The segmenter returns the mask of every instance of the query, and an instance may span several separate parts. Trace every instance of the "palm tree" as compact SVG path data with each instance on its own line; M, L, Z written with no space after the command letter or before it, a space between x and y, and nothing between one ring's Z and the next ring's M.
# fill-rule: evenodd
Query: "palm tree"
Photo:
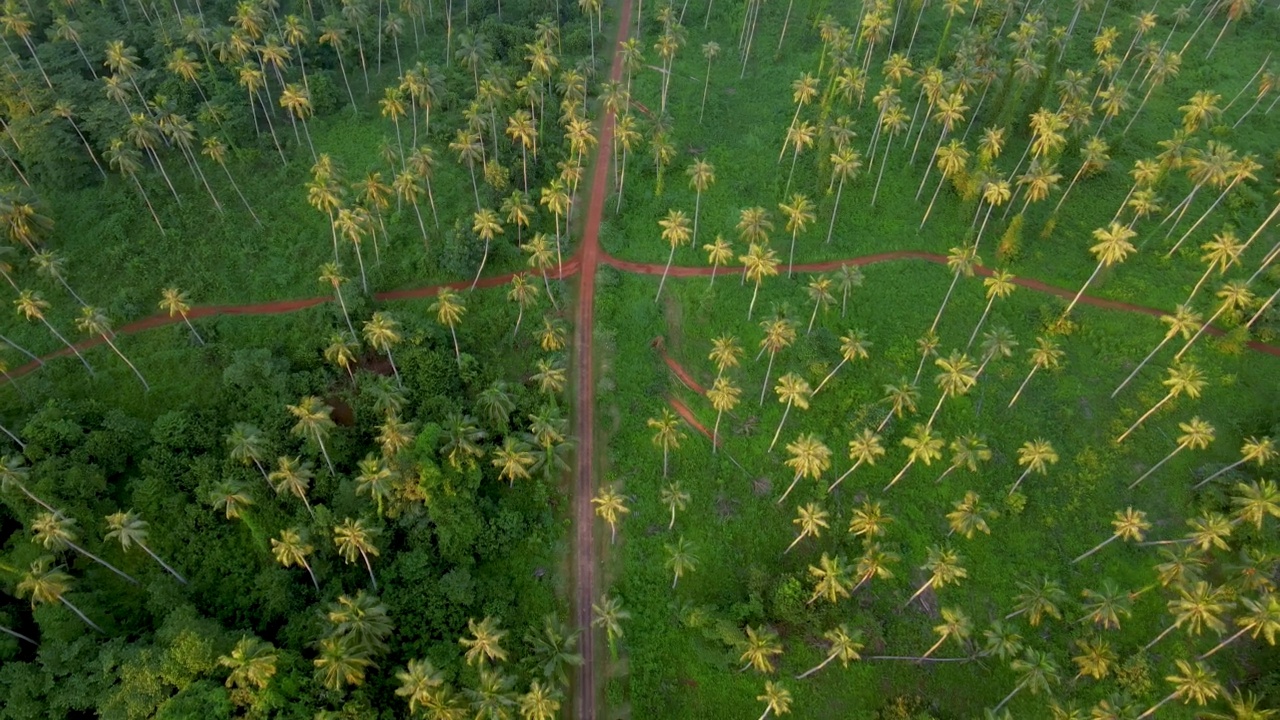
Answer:
M872 344L865 339L862 332L857 330L850 330L846 335L841 337L841 360L824 378L813 392L814 395L847 363L860 359L866 359L869 355L867 348Z
M789 494L802 477L809 477L816 480L831 466L831 451L818 437L810 433L801 435L793 442L787 444L786 448L790 456L785 462L787 466L794 470L795 474L791 483L787 489L776 502L780 504Z
M38 514L31 522L31 529L34 536L33 540L46 549L56 552L70 549L110 570L118 576L135 585L139 584L137 580L77 544L78 539L75 528L75 519L64 516L58 510Z
M467 649L464 655L467 665L476 665L483 669L487 663L495 663L505 661L507 657L507 651L501 647L501 642L507 633L501 629L498 620L486 615L478 624L473 617L468 619L468 631L471 637L464 637L459 640L460 644Z
M73 345L55 328L49 322L45 315L45 311L49 308L50 304L42 298L38 292L27 290L19 291L19 297L14 301L18 314L24 316L28 321L39 320L56 337L74 353L82 362L91 375L93 373L93 369L77 348Z
M622 607L621 601L618 597L603 594L599 600L592 603L592 611L594 616L591 626L604 628L610 646L623 636L622 621L631 619L630 613Z
M341 274L340 266L335 262L322 265L318 281L331 287L339 302L344 318L352 337L357 335L351 323L343 295L341 291L341 285L347 281L346 277Z
M336 474L323 439L337 426L331 418L333 408L315 396L303 396L297 405L286 405L287 410L297 421L291 429L293 435L315 441L322 453L332 475Z
M302 461L296 457L281 456L278 460L278 467L268 475L268 481L278 495L288 492L302 500L310 515L314 518L314 513L307 498L307 493L314 476L311 463Z
M832 558L824 551L817 566L809 566L808 570L815 582L814 590L807 604L811 604L821 597L834 604L841 597L850 597L850 584L849 569L844 563L843 557L839 556Z
M934 483L939 483L955 470L963 467L972 472L977 472L979 463L985 462L991 459L992 454L984 437L976 434L971 433L958 436L948 445L951 452L951 462Z
M1063 319L1067 318L1075 305L1102 269L1125 261L1129 254L1136 251L1130 240L1136 236L1136 232L1114 221L1107 227L1093 230L1093 236L1098 242L1090 248L1098 263L1090 277L1075 295L1062 315Z
M811 395L809 383L800 376L794 373L787 373L780 378L776 387L774 388L780 402L786 405L784 413L767 452L771 452L776 443L792 407L797 406L802 410L807 410L809 406L809 399Z
M944 607L940 611L942 622L932 629L939 635L938 641L920 656L921 660L928 658L949 639L953 639L958 643L963 644L972 633L972 621L960 608Z
M1014 610L1004 617L1005 621L1025 614L1031 627L1038 627L1045 617L1062 620L1060 606L1068 599L1058 582L1045 577L1038 584L1027 581L1018 581L1019 593L1015 599Z
M1102 171L1110 161L1109 148L1106 142L1096 135L1087 139L1081 149L1082 163L1056 205L1052 214L1055 216L1078 180L1082 177L1086 177Z
M1216 294L1222 301L1214 313L1195 333L1174 356L1174 360L1178 361L1215 321L1225 312L1234 312L1247 309L1254 301L1254 296L1248 287L1248 280L1244 281L1233 281L1226 283Z
M162 290L162 298L158 306L167 312L170 318L180 316L200 343L205 344L203 339L191 323L188 316L190 309L189 301L186 293L175 287L171 287Z
M907 413L914 413L916 409L916 402L919 396L918 390L914 382L907 382L904 377L902 382L895 384L888 384L883 387L886 393L884 400L890 404L890 411L877 427L875 432L881 432L895 414L900 420Z
M1165 463L1183 450L1188 448L1199 450L1206 448L1215 438L1215 432L1212 425L1194 416L1188 423L1179 423L1179 427L1184 433L1178 437L1175 449L1154 465L1145 473L1129 485L1129 489L1135 487Z
M331 635L318 640L319 655L312 661L316 668L316 679L326 688L333 691L340 691L347 685L359 686L363 684L366 676L366 670L374 665L366 650L360 647L348 636L337 636Z
M1049 691L1049 686L1059 681L1059 670L1055 663L1043 652L1028 648L1024 653L1023 657L1014 659L1010 664L1011 669L1020 676L1020 680L1013 690L991 711L996 713L1015 696L1024 689L1028 690L1034 695Z
M672 570L674 576L672 586L673 590L684 573L695 571L698 560L694 554L692 544L683 537L679 537L674 544L668 543L664 546L668 556L666 566Z
M363 335L366 342L375 349L386 354L396 378L398 386L403 387L392 353L392 347L400 342L399 323L388 313L379 311L374 313L371 317L362 327Z
M754 287L752 298L748 312L748 320L751 319L759 289L764 278L776 276L778 272L778 261L776 252L770 248L751 242L747 254L739 257L744 266L744 278L753 281Z
M700 105L699 124L701 125L703 119L705 108L705 104L709 87L709 81L712 62L717 58L721 50L720 45L714 41L708 41L701 46L703 57L707 60L707 65L704 83L704 88ZM709 21L710 11L710 4L708 8L707 20Z
M671 516L668 528L668 530L672 529L674 525L677 510L684 510L690 500L690 495L686 492L682 490L679 482L670 482L660 490L660 500L663 505L669 508Z
M795 243L798 233L804 231L810 223L816 219L814 212L814 204L803 193L796 193L791 196L789 203L779 203L779 209L787 218L786 229L792 236L790 247L788 263L788 278L792 275Z
M944 444L943 438L934 435L928 426L917 424L913 427L912 434L902 439L902 444L909 449L908 461L895 477L884 487L886 491L899 481L917 461L923 462L925 466L931 465L932 461L941 457Z
M758 672L765 674L772 674L775 670L773 662L774 657L782 654L783 650L777 633L767 627L756 628L750 626L746 628L746 640L742 643L743 651L739 661L746 663L740 672L749 669L754 669Z
M246 492L244 488L240 483L230 480L223 480L215 485L207 494L208 500L215 510L222 510L228 520L241 517L246 508L253 505L254 501Z
M1174 622L1143 647L1144 652L1150 649L1171 632L1184 626L1191 635L1198 636L1206 626L1221 635L1226 627L1220 617L1231 605L1227 589L1223 587L1213 587L1203 581L1198 581L1189 587L1183 585L1176 588L1178 596L1167 603L1169 612L1174 615Z
M797 676L796 679L803 679L816 673L835 660L840 660L842 667L847 667L850 661L861 660L860 652L864 645L862 641L862 632L858 630L850 631L845 624L841 624L835 628L823 633L823 638L830 643L828 655L823 661L813 668Z
M800 528L800 532L796 538L783 553L788 553L797 543L805 537L811 536L816 538L820 536L821 529L829 527L827 520L829 513L816 503L811 502L797 509L797 516L792 522Z
M513 487L515 479L532 479L529 470L536 462L536 458L530 451L529 445L515 438L509 436L504 439L503 447L492 450L493 457L491 464L499 469L499 479L507 479Z
M1248 522L1254 524L1256 530L1261 530L1263 521L1267 516L1280 517L1280 493L1275 482L1265 480L1248 483L1237 483L1236 492L1231 499L1233 504L1237 509L1233 514L1233 523Z
M949 584L956 583L967 577L967 570L962 566L960 555L949 547L934 545L927 548L927 559L920 569L929 571L931 577L903 604L904 608L927 590L936 590Z
M1096 680L1100 680L1106 677L1110 672L1117 659L1116 655L1110 644L1099 635L1088 639L1078 639L1074 642L1080 649L1080 654L1072 657L1072 660L1080 669L1075 677L1089 676Z
M831 154L829 158L831 165L832 181L838 183L827 237L825 242L829 244L831 240L843 190L846 182L855 178L862 165L861 157L853 148L844 147Z
M957 179L965 176L968 160L971 155L960 140L953 139L945 146L939 147L936 152L937 158L936 162L939 168L941 177L921 222L920 229L924 226L931 212L937 197L946 181L953 178Z
M626 498L618 492L613 485L602 488L591 501L595 506L595 511L611 528L611 545L616 539L616 528L621 516L630 513L630 508L626 506Z
M87 618L85 614L65 597L71 586L71 576L56 567L50 567L54 559L50 556L42 556L31 563L29 570L23 574L16 588L19 597L30 595L33 610L37 604L51 604L57 601L72 611L88 625L99 632L104 633L102 629Z
M713 347L708 357L717 365L717 378L722 377L726 369L738 367L740 359L743 354L743 350L737 338L733 335L723 334L712 340Z
M1155 705L1138 716L1135 720L1142 720L1153 715L1158 709L1172 700L1177 699L1186 704L1195 701L1197 705L1203 706L1209 701L1216 698L1223 691L1213 672L1198 660L1193 664L1183 660L1175 660L1179 672L1164 679L1174 685L1174 690Z
M466 312L466 307L463 299L454 291L448 288L442 288L438 293L435 300L428 309L435 314L439 323L448 327L451 333L455 350L456 361L461 367L460 351L456 335L456 327L461 321Z
M1085 600L1084 607L1088 612L1079 622L1087 620L1106 629L1118 629L1120 625L1120 616L1128 617L1132 615L1130 594L1123 591L1110 578L1103 580L1100 591L1086 589L1081 593Z
M125 356L112 339L114 335L111 329L110 322L101 309L90 306L83 306L76 321L77 329L89 336L100 336L108 345L131 369L143 384L145 392L150 390L149 385L135 365Z
M1246 463L1255 463L1260 469L1277 456L1278 452L1274 442L1270 437L1259 438L1250 436L1246 438L1241 448L1241 459L1223 468L1207 477L1191 489L1198 489L1216 478Z
M756 700L765 703L765 710L758 720L765 720L771 712L776 716L789 714L792 701L792 697L789 691L779 683L767 681L762 695L757 696Z
M365 527L362 520L354 520L348 517L343 520L341 524L334 526L333 530L334 534L333 539L338 552L348 564L355 562L357 555L362 558L371 580L373 590L377 592L377 584L371 566L369 555L377 556L379 552L377 548L373 543L373 538L376 534L376 529Z
M976 383L978 375L981 371L982 367L975 367L971 359L964 353L954 351L946 358L939 358L934 363L942 370L935 376L935 381L941 392L939 400L925 426L926 429L930 429L942 405L947 399L964 395L970 391Z
M117 512L105 517L109 531L106 535L106 539L116 539L120 541L123 550L128 551L132 545L136 545L142 549L154 560L184 585L188 582L149 548L146 543L148 533L147 529L148 523L140 518L132 510L127 512Z
M272 552L278 562L286 569L296 565L306 569L317 591L320 589L314 573L306 558L314 551L314 547L304 540L299 529L285 529L281 531L280 538L271 538Z
M274 647L269 643L247 635L240 638L229 655L219 656L218 665L231 669L225 684L229 688L247 689L251 687L260 690L265 689L276 672L278 656Z
M1009 202L1012 198L1010 184L1007 180L1002 179L982 184L982 202L987 203L987 210L983 217L983 221L974 242L975 250L979 245L993 209Z
M561 239L560 227L561 219L570 211L571 197L565 187L564 183L558 178L553 178L547 187L542 188L540 198L540 204L547 207L553 215L555 222L555 237L557 257L557 266L563 276L563 265L561 257Z
M982 314L971 335L965 348L965 353L969 350L985 322L996 299L1005 299L1013 292L1016 287L1012 281L1014 276L1006 270L998 269L983 281L987 299L987 303Z
M960 277L973 277L976 267L982 263L973 244L950 248L947 259L947 265L953 276L952 281L928 332L935 332L945 309Z
M325 359L348 373L350 379L354 382L353 367L356 362L356 354L359 350L359 345L356 339L344 333L339 332L331 334L329 341L323 352Z
M1011 487L1009 494L1016 492L1022 481L1033 471L1041 475L1047 474L1048 466L1057 463L1059 458L1055 450L1050 442L1041 438L1025 442L1017 451L1017 463L1026 468Z
M386 435L386 431L391 429L391 425L399 423L393 416L389 416L379 439L383 441L384 456L380 458L370 454L357 463L359 473L356 477L356 495L369 494L379 517L383 515L384 503L392 497L392 482L397 475L386 465L387 458L394 457L395 452L387 452L392 444L387 442L390 438Z
M667 408L663 408L659 418L649 418L646 423L649 428L655 430L652 440L653 444L661 448L663 455L663 478L668 476L670 449L679 449L680 441L686 437L679 427L679 417L674 414Z
M1206 382L1202 372L1193 363L1176 363L1168 369L1168 377L1161 383L1169 389L1165 396L1150 408L1121 435L1117 439L1117 443L1121 443L1129 434L1139 426L1151 415L1168 401L1184 394L1193 399L1198 398Z
M716 181L714 165L704 160L699 158L685 171L690 180L690 187L695 190L696 195L695 208L695 214L693 222L692 243L696 245L700 213L701 195Z
M419 710L424 710L430 707L437 689L443 686L444 680L442 675L429 660L418 660L410 659L407 664L405 670L396 672L396 678L399 682L399 686L395 691L395 695L408 698L410 714L416 716Z
M706 391L707 396L717 413L717 417L712 436L713 444L713 454L718 450L718 430L723 414L727 411L731 412L740 403L741 389L726 378L722 376L716 378L711 388Z
M1170 326L1161 341L1137 366L1130 374L1113 392L1111 396L1113 399L1165 345L1176 336L1181 335L1184 339L1189 339L1192 334L1201 324L1201 316L1193 311L1188 305L1183 304L1178 306L1173 315L1161 315L1161 321Z
M26 465L26 459L20 455L4 455L0 460L0 489L7 490L11 488L16 488L27 497L51 513L57 512L53 507L30 491L26 485L30 475L30 470Z
M688 219L683 211L673 209L668 211L666 216L658 221L658 225L662 228L661 238L671 246L669 256L655 299L655 303L659 299L677 247L690 243L691 233Z
M825 275L818 275L811 280L806 287L806 292L813 301L814 306L809 323L805 334L810 334L814 323L820 310L824 310L835 300L831 291L834 284L833 280Z
M553 687L544 686L537 680L532 680L530 690L519 698L519 710L521 714L522 720L553 720L559 716L561 693Z
M845 478L863 464L875 465L877 457L884 455L885 451L881 443L881 437L868 428L864 428L860 434L848 442L849 458L854 464L828 487L828 493L832 492Z
M1206 659L1244 635L1249 634L1251 638L1256 639L1260 636L1264 637L1269 645L1275 646L1276 633L1280 633L1280 597L1271 592L1255 600L1247 597L1240 598L1240 602L1244 605L1245 613L1235 619L1235 624L1241 629L1198 657L1197 661Z
M1112 523L1114 527L1113 535L1071 561L1073 565L1095 553L1116 540L1140 542L1144 539L1144 533L1152 527L1151 523L1146 520L1146 513L1130 507L1123 511L1116 511Z
M247 423L237 422L225 439L231 459L244 465L254 464L266 480L268 476L262 462L266 456L266 441L261 432L257 427Z
M138 179L137 174L141 167L140 156L136 150L125 145L124 141L118 137L111 139L106 155L108 165L126 175L133 181L135 188L144 200L153 219L162 235L166 234L163 225L160 221L145 189Z

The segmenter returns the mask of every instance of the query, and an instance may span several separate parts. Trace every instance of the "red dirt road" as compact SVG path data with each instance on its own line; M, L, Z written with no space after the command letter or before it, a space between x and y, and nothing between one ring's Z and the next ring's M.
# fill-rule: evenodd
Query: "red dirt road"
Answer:
M573 716L579 720L594 720L598 710L596 667L596 638L592 626L592 603L596 596L596 552L594 532L594 511L591 501L594 495L594 402L593 360L594 294L597 265L602 255L599 245L599 232L605 199L609 189L609 170L614 124L613 113L606 112L601 124L597 153L592 173L588 208L578 255L579 278L574 345L576 372L576 434L578 441L575 472L574 513L575 620L582 633L581 649L584 660L577 672ZM629 35L631 20L631 0L622 0L609 77L614 82L621 80L622 66L621 45Z

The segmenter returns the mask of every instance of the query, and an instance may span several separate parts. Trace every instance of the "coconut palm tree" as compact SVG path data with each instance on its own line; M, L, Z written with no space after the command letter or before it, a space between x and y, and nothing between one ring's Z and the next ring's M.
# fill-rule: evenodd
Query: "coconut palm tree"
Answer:
M496 213L491 209L485 208L474 213L472 230L484 243L484 250L481 263L471 287L473 291L486 265L490 244L496 235L504 234L505 231Z
M925 563L920 569L927 570L930 574L929 579L903 604L904 608L927 590L936 590L949 584L956 583L967 577L967 570L963 567L960 555L949 547L934 545L927 548L927 558Z
M366 527L362 520L354 520L348 517L339 524L333 527L333 540L338 552L348 564L354 563L358 555L362 559L370 578L373 590L377 592L377 584L371 566L369 555L378 556L379 552L373 540L377 533L376 528Z
M680 419L665 406L658 418L649 418L646 422L647 426L655 431L651 441L663 451L663 478L668 476L670 450L679 448L681 440L686 437L684 433L679 427Z
M507 652L501 645L502 639L507 635L506 631L501 629L499 621L491 616L485 616L478 624L473 617L467 620L469 637L460 638L459 642L466 650L464 657L467 665L483 668L489 663L498 663L507 660Z
M909 449L908 461L899 472L884 489L886 491L899 481L916 462L922 462L926 466L930 466L933 460L941 458L944 442L943 438L934 435L928 426L917 424L913 427L912 433L901 440L902 444Z
M1005 299L1013 292L1016 287L1012 281L1014 276L1006 270L998 269L983 281L987 300L987 304L966 345L964 352L968 352L990 312L996 299Z
M862 632L858 630L850 631L846 625L841 624L836 627L823 633L823 638L830 643L827 657L816 666L795 677L799 680L806 678L818 672L835 660L840 660L842 667L848 667L849 662L862 659L860 653L864 645Z
M1086 589L1081 593L1085 600L1083 604L1087 612L1080 622L1087 620L1106 629L1119 629L1121 616L1127 618L1131 616L1132 600L1129 593L1123 591L1108 577L1102 581L1101 590Z
M631 510L626 505L626 500L624 496L617 492L616 488L612 486L603 487L591 501L595 507L595 511L611 528L611 545L616 539L616 526L622 515L628 514Z
M457 363L461 366L460 352L456 335L456 327L461 321L466 312L465 302L456 292L448 288L442 288L438 293L435 300L428 309L435 314L439 323L449 328L455 349L455 356Z
M920 396L915 383L908 381L904 378L899 384L888 384L884 386L886 395L883 401L890 404L890 411L877 427L875 432L881 432L895 414L900 420L908 413L914 413L916 409L916 402Z
M987 209L983 216L983 221L973 244L976 251L981 241L991 214L994 208L999 207L1009 202L1012 196L1010 183L1006 180L1001 179L987 182L982 185L982 202L987 205Z
M731 244L720 235L718 233L712 243L704 244L701 248L708 253L708 263L712 265L712 272L709 287L714 286L714 281L718 267L731 261L734 255Z
M271 539L272 552L278 562L286 569L296 565L306 569L317 591L319 591L318 583L307 558L314 551L314 547L305 541L300 529L285 529L280 532L280 537Z
M832 558L824 551L817 566L809 566L808 570L810 575L814 578L815 588L807 604L811 604L821 597L834 604L841 597L850 597L850 585L849 568L845 565L843 557L839 556Z
M229 655L219 656L218 665L231 669L225 684L228 688L246 689L253 688L259 690L265 689L277 670L278 655L271 644L247 635L240 638Z
M307 493L314 476L311 463L302 461L296 457L281 456L278 460L277 469L268 474L268 480L277 494L290 493L302 500L310 515L314 518L314 513L307 498Z
M1272 438L1266 437L1259 438L1251 436L1246 438L1241 448L1241 459L1224 467L1206 478L1192 488L1194 490L1199 488L1220 476L1246 463L1253 463L1261 469L1271 460L1277 457L1279 453Z
M162 235L167 234L157 215L146 191L138 179L137 174L141 168L140 154L133 148L126 146L123 140L117 137L110 140L108 149L105 155L109 166L127 176L133 181L135 188L143 199L153 219Z
M149 391L149 385L135 365L127 358L113 341L114 334L111 329L110 322L101 309L90 306L83 306L76 320L77 328L88 336L100 336L108 345L133 371L143 385L145 391Z
M1037 582L1017 581L1020 591L1015 598L1014 610L1004 617L1005 621L1026 614L1028 623L1032 627L1038 627L1045 617L1062 620L1060 607L1068 598L1059 583L1046 577Z
M670 531L674 526L675 518L677 510L684 510L687 506L690 500L690 495L682 489L679 482L673 481L664 486L660 492L660 500L663 505L669 508L671 516L668 528Z
M14 303L17 309L18 314L24 316L28 321L38 320L79 358L89 372L93 374L93 369L75 346L70 343L48 320L45 315L45 311L50 307L49 303L42 298L38 292L23 289Z
M804 378L794 373L787 373L780 378L775 390L780 402L786 405L784 413L767 452L771 452L776 443L792 407L797 406L802 410L808 410L811 393L809 384Z
M784 318L775 319L762 321L760 324L764 334L760 342L761 354L768 352L769 360L760 398L760 404L762 405L768 385L773 363L777 353L793 344L796 338L795 324Z
M1206 382L1203 372L1192 363L1184 362L1180 363L1176 362L1168 370L1168 377L1161 383L1169 389L1165 396L1156 403L1134 422L1122 435L1117 438L1117 443L1120 443L1158 409L1170 400L1185 394L1192 399L1198 398Z
M105 536L107 540L115 539L120 541L123 550L127 552L133 545L137 545L163 568L182 584L187 584L186 580L150 549L146 543L148 532L147 528L148 523L131 510L127 512L117 512L105 517L109 530Z
M718 430L723 415L726 411L730 412L740 403L741 389L727 378L720 376L715 379L712 387L707 390L706 394L717 414L717 418L713 430L713 454L718 450Z
M1093 230L1093 236L1097 243L1089 249L1098 261L1094 271L1089 278L1076 294L1062 315L1063 320L1069 316L1072 309L1102 269L1125 261L1131 253L1136 251L1130 240L1136 236L1135 232L1113 221L1107 228L1101 228Z
M701 195L716 181L714 165L700 158L686 169L686 174L689 178L690 186L695 192L696 196L695 205L695 213L693 222L692 243L696 246L700 213Z
M764 674L772 674L775 670L773 658L782 654L783 650L777 633L767 627L755 628L747 625L746 631L746 640L741 643L743 651L739 662L746 662L739 672L752 669Z
M1100 636L1094 636L1087 639L1076 639L1075 643L1080 649L1080 654L1071 658L1080 670L1075 677L1089 676L1096 680L1100 680L1106 677L1111 671L1117 660L1116 654L1108 642Z
M397 476L387 465L387 459L394 456L395 452L387 453L388 449L395 449L384 443L384 457L376 457L371 453L357 463L359 473L355 478L357 496L368 494L375 505L376 511L379 517L383 516L384 504L391 499L393 490L392 483ZM387 424L383 424L386 430L392 430L391 422L398 424L398 420L389 415ZM380 433L382 440L391 440L384 433Z
M1185 585L1175 588L1178 596L1168 601L1167 606L1168 610L1174 617L1174 622L1143 647L1143 652L1147 651L1171 632L1184 626L1189 634L1197 636L1207 627L1220 635L1225 631L1226 625L1219 617L1228 610L1231 604L1228 590L1223 587L1214 587L1203 581L1197 581L1189 587Z
M395 695L408 698L410 714L416 716L419 710L425 710L430 707L435 697L437 689L444 685L444 680L442 675L429 660L411 660L407 664L405 670L396 672L396 678L400 685L395 691Z
M1233 514L1233 524L1246 522L1254 525L1256 530L1261 530L1264 519L1269 516L1280 518L1280 491L1275 482L1265 480L1259 481L1255 480L1248 484L1238 483L1231 499L1233 506L1237 508Z
M939 640L918 658L922 660L929 657L948 640L954 640L963 645L972 633L973 628L972 621L961 609L952 607L942 607L940 613L942 622L932 629L939 635Z
M672 589L676 587L679 579L687 572L695 571L698 561L697 557L693 553L693 545L683 537L679 537L675 543L666 543L664 547L668 555L666 565L673 573Z
M767 680L763 693L756 697L757 701L765 703L765 710L758 720L765 720L771 713L775 716L789 714L792 701L792 697L789 691L779 683Z
M797 544L806 537L812 537L817 538L821 536L821 530L830 527L826 519L831 515L817 503L811 502L797 508L797 517L791 522L799 528L800 532L790 545L784 551L785 555Z
M26 465L26 459L20 455L4 455L0 460L0 489L5 490L15 488L25 496L51 513L57 513L56 509L30 491L26 484L29 480L30 470Z
M336 425L331 417L333 408L315 396L303 396L297 405L286 405L286 409L297 421L291 429L293 435L315 441L321 452L332 475L336 474L326 448L324 440Z
M1183 304L1178 306L1173 315L1161 315L1161 321L1170 326L1161 341L1113 392L1111 396L1113 399L1163 347L1177 335L1181 335L1184 340L1190 338L1192 334L1201 324L1201 316L1193 311L1188 305Z
M719 56L721 49L719 44L714 41L708 41L701 46L702 54L707 62L703 91L700 104L699 121L700 126L704 116L706 100L709 88L709 82L711 66L714 60ZM707 19L709 22L710 12L710 6L709 4Z
M1078 180L1082 177L1087 177L1100 172L1105 169L1110 160L1108 144L1096 135L1087 139L1081 149L1081 166L1073 176L1064 193L1056 204L1052 215L1056 215Z
M863 464L875 465L877 457L885 455L885 451L881 443L881 437L868 428L864 428L860 434L848 442L849 459L854 462L852 466L829 486L828 493L832 492L845 478Z
M677 248L690 242L691 234L688 217L683 211L673 209L668 211L666 216L658 221L661 231L661 239L667 243L670 247L669 255L655 299L656 303L660 297L663 287Z
M967 491L962 499L953 503L953 510L945 516L951 529L948 535L958 533L970 540L976 532L981 532L990 536L990 530L986 519L998 516L996 511L982 506L980 496L972 491Z
M845 364L861 359L865 359L869 357L868 347L872 344L866 340L862 332L857 330L851 330L841 337L841 360L824 378L813 392L814 396Z
M806 229L816 218L812 201L805 195L801 193L792 194L789 203L779 203L779 209L787 219L786 230L792 234L788 263L788 279L792 273L795 244L798 234Z
M937 414L946 399L961 396L968 393L976 383L978 375L981 371L981 367L975 367L972 361L966 354L954 351L946 358L939 358L934 362L940 369L935 381L941 392L939 401L925 426L929 430Z
M1055 684L1059 681L1059 670L1057 666L1045 653L1028 648L1024 653L1023 657L1014 659L1010 664L1011 669L1020 676L1020 680L1013 690L992 710L993 714L998 713L1012 698L1025 689L1030 691L1034 696L1042 692L1048 693L1050 685Z
M600 599L592 604L593 618L592 627L600 627L605 630L608 641L611 645L623 636L622 621L631 619L630 613L623 608L619 597L603 594Z
M1194 416L1189 422L1179 423L1179 427L1184 433L1178 437L1175 449L1154 465L1145 473L1129 485L1130 490L1135 487L1164 464L1185 449L1203 450L1215 439L1215 431L1212 425Z
M323 352L325 359L348 373L350 379L354 382L353 367L356 363L356 354L359 350L359 345L356 339L346 334L338 332L331 334L329 341Z
M717 365L717 378L722 377L726 369L738 367L743 350L737 338L729 334L724 334L712 339L713 348L708 357Z
M832 289L834 284L833 280L825 275L820 274L812 279L806 286L806 292L815 305L806 331L807 335L811 333L813 325L820 310L824 311L834 300Z
M978 464L991 460L992 454L984 437L973 433L958 435L949 445L951 452L951 462L934 483L939 483L955 470L963 467L972 472L977 472Z
M792 482L784 493L776 502L780 504L789 494L802 477L807 477L817 480L831 466L831 450L817 437L811 433L801 435L793 442L787 444L786 448L790 456L784 463L795 472Z
M341 274L340 266L336 263L326 263L322 266L318 281L329 286L333 291L339 302L344 318L352 337L358 336L352 325L342 292L340 287L349 279Z
M1227 283L1215 294L1221 301L1218 308L1210 318L1200 326L1196 332L1174 356L1174 362L1178 361L1215 321L1225 312L1235 312L1245 310L1254 303L1255 297L1248 287L1248 281L1232 281Z
M1145 532L1153 526L1146 519L1146 513L1130 507L1123 511L1116 511L1112 523L1114 527L1113 535L1071 561L1073 565L1102 549L1112 542L1119 540L1142 542Z
M31 563L29 570L24 573L16 587L17 595L21 597L30 596L33 610L37 604L51 604L57 602L68 608L92 628L101 633L106 632L88 619L86 615L65 597L71 586L72 577L57 567L51 567L54 558L50 556L42 556Z
M861 157L857 151L848 147L842 147L830 155L829 160L831 164L831 178L837 187L827 236L825 242L829 244L832 238L844 187L846 182L855 179L862 166Z
M779 263L776 252L770 248L751 242L747 254L739 257L744 266L744 279L751 280L754 284L754 288L747 319L751 319L759 289L764 278L777 276Z
M953 139L945 146L939 147L936 152L937 162L941 176L937 186L920 224L920 228L924 227L942 187L948 179L958 179L965 176L970 155L968 151L960 140Z
M30 523L34 541L47 550L58 552L70 549L110 570L118 576L133 584L138 584L137 580L77 544L78 539L75 528L75 520L55 510L38 514Z
M1033 471L1041 475L1047 474L1048 466L1057 463L1059 458L1052 444L1047 440L1041 438L1025 442L1017 451L1017 464L1026 467L1011 488L1009 494L1016 492L1022 481Z
M162 290L162 297L159 303L159 307L167 312L170 318L180 316L201 345L205 344L203 339L191 323L189 318L190 306L187 294L175 287L171 287Z
M1174 690L1156 704L1138 716L1135 720L1142 720L1153 715L1157 710L1169 702L1176 699L1188 705L1192 701L1201 706L1214 699L1222 692L1222 687L1211 670L1198 660L1193 664L1183 660L1175 660L1179 672L1164 679L1174 685Z
M981 261L974 245L968 245L950 248L947 259L947 265L953 276L952 282L930 327L928 332L935 332L945 309L954 290L961 277L972 277Z
M1224 647L1247 634L1254 639L1263 637L1269 645L1275 646L1275 637L1280 631L1280 597L1269 592L1256 599L1241 596L1240 601L1243 606L1244 613L1235 619L1235 625L1241 629L1228 637L1211 649L1198 657L1196 661L1201 661L1215 654Z

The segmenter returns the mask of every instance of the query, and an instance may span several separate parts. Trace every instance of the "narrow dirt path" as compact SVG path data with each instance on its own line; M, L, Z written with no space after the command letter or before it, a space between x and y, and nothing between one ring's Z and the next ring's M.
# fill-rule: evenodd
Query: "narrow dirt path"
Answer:
M592 171L589 202L582 237L577 255L579 276L574 344L576 372L576 435L578 443L574 476L574 513L575 621L582 634L581 649L584 660L577 672L573 716L579 720L595 720L599 708L595 634L591 625L592 603L596 596L596 560L592 498L594 494L594 398L593 361L594 295L597 265L602 254L599 244L599 233L604 206L610 183L609 163L612 149L614 122L613 112L606 112L601 123L597 153ZM631 0L621 0L610 71L610 81L620 82L623 66L620 47L629 35L631 20Z

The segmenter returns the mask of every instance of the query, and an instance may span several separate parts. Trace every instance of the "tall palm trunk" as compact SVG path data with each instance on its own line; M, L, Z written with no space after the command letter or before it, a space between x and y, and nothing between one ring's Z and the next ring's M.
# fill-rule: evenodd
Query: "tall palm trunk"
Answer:
M655 299L655 303L658 301L661 295L669 269L672 263L676 246L673 244L670 251L668 260L665 267Z
M111 349L126 363L139 379L142 383L145 391L149 391L149 385L146 380L134 364L125 356L108 335L104 334L101 336Z
M39 366L44 365L43 360L20 345L17 344L2 334L0 334L0 342L19 351L21 353L29 358Z
M824 244L829 244L833 235L834 227L842 195L843 188L845 183L845 179L843 174L838 185L835 201L829 226L828 234ZM842 315L843 317L843 308Z
M105 631L100 627L94 623L77 607L64 597L59 596L58 599L62 604L74 613L84 622L98 632L105 634Z
M788 416L789 412L792 407L792 403L788 402L778 427L776 430L770 445L767 450L767 452L771 452L777 441Z
M1093 272L1073 298L1064 312L1062 318L1068 317L1080 298L1091 284L1103 267L1104 263L1100 261Z
M47 329L74 353L81 361L92 376L94 371L82 354L78 350L75 345L71 343L51 324L44 317L40 317L41 322L45 325Z

